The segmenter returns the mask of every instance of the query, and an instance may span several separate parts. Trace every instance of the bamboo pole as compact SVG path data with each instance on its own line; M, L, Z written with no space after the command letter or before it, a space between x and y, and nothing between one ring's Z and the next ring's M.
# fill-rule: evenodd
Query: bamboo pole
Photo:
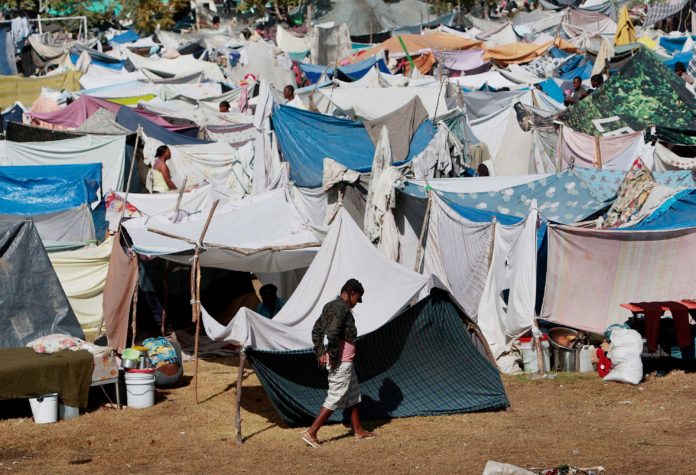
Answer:
M242 386L246 355L243 347L240 351L240 357L239 368L237 377L236 390L235 397L236 395L235 417L236 443L241 446L243 444L243 440L241 432L241 404Z
M141 126L138 126L133 154L131 161L129 173L128 178L126 185L126 190L124 198L124 202L121 214L119 221L119 228L124 217L127 207L130 188L134 167L136 160L139 143L142 130Z
M427 203L425 212L419 237L419 241L416 258L414 266L414 271L418 273L420 269L426 230L428 226L432 201L432 191L431 187L427 184Z
M194 342L194 373L193 377L194 383L194 391L195 403L198 404L198 357L201 307L200 306L200 249L215 211L220 201L216 200L213 204L198 241L196 247L192 269L192 276L191 281L192 287L195 279L195 293L192 297L192 312L193 320L196 324Z

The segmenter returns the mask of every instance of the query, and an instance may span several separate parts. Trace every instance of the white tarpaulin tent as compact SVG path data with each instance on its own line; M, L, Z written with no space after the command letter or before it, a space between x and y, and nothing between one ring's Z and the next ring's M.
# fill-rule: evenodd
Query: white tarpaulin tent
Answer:
M110 190L119 191L123 189L125 179L124 174L124 169L126 142L126 136L105 136L88 135L71 139L42 142L22 142L0 141L0 165L56 165L102 163L102 187L105 192Z
M350 278L356 278L363 284L365 291L363 302L355 307L353 311L359 336L376 330L392 319L428 289L429 279L408 269L388 259L372 245L343 208L338 214L325 241L295 292L278 314L270 320L246 308L241 309L226 328L203 311L203 324L209 337L215 340L223 340L264 350L291 350L312 348L311 329L321 313L323 306L338 295L343 284Z
M218 207L212 219L204 241L205 250L201 254L201 266L251 272L281 272L308 267L318 250L320 243L288 198L286 190L281 189L247 197ZM171 254L193 251L210 211L207 207L189 215L179 216L178 222L173 222L174 212L152 217L137 218L126 221L124 225L132 239L134 251L149 256L161 256L178 262L189 263L192 256ZM176 239L148 231L149 227L187 240Z
M434 85L415 87L357 88L338 88L318 90L319 94L314 97L319 111L325 111L328 105L334 106L329 108L328 114L332 114L337 107L348 114L357 116L364 119L371 120L379 118L400 108L417 96L418 96L428 112L430 118L433 118L436 111L440 115L448 112L444 90L438 83Z

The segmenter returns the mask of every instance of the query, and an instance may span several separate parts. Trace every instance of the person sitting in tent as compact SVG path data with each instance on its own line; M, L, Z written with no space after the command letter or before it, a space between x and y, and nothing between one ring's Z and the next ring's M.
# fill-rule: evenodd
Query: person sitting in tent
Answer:
M228 101L222 101L219 105L219 112L224 113L228 113L230 110L230 105Z
M362 426L358 410L358 404L361 400L359 384L354 367L356 352L355 342L357 335L354 317L351 311L362 299L364 289L361 283L352 277L344 284L338 297L325 305L319 318L312 329L312 338L314 349L320 364L328 369L328 392L327 397L311 427L302 436L303 441L311 447L318 448L321 444L317 437L317 432L337 409L345 409L345 413L349 415L356 440L375 438L375 433L366 431ZM327 345L323 344L326 337Z
M592 88L588 93L589 94L593 93L598 88L603 85L604 79L602 74L596 74L590 77L592 78L590 79Z
M689 74L688 73L684 64L680 62L677 62L674 67L674 70L676 74L680 77L688 84L694 84L694 77Z
M259 289L259 292L262 302L257 305L256 309L256 313L263 315L267 318L271 319L282 309L285 304L285 300L277 296L277 287L272 284L266 284Z
M286 105L306 110L306 107L302 101L295 94L295 88L291 85L287 85L283 90L283 95L286 100Z
M574 77L572 82L573 86L573 91L566 91L566 96L564 101L564 105L568 106L576 103L585 98L588 94L586 90L582 85L582 80L580 76Z
M171 158L171 152L168 146L162 145L156 150L154 163L151 170L152 180L152 191L155 193L167 192L171 190L176 190L177 186L172 181L169 168L166 162Z

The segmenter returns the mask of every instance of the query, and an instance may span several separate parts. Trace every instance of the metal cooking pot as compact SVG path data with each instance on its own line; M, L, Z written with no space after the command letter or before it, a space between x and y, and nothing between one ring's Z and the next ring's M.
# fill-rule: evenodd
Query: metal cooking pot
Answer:
M554 360L553 369L557 371L574 372L579 370L579 350L578 345L581 339L581 334L573 329L561 327L555 327L549 331L549 340L553 348ZM571 340L564 340L569 337L575 337Z
M138 366L138 361L136 360L123 358L121 362L121 366L125 369L136 369Z

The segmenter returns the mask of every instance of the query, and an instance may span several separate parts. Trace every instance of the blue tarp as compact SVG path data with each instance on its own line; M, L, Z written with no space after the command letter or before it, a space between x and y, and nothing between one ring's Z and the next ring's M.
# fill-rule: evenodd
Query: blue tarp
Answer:
M686 41L687 36L679 37L662 36L659 40L659 45L664 48L667 52L671 54L677 51L681 51ZM696 41L696 35L692 36L692 40Z
M630 228L637 230L664 230L696 227L696 190L690 189L679 193L668 200L650 215L637 225Z
M564 94L562 88L558 85L554 79L550 78L543 81L539 84L543 92L557 102L562 104L564 101Z
M56 212L91 204L99 199L98 194L102 182L101 173L101 164L74 165L11 166L0 167L0 214L25 215L35 215Z
M319 188L322 184L324 158L331 158L350 169L362 172L370 172L375 151L375 147L361 122L339 118L286 106L278 106L271 117L273 128L277 136L281 152L285 160L289 162L291 178L299 187ZM413 136L407 161L425 149L435 134L435 128L430 120L425 120Z
M353 64L337 67L338 71L337 78L344 80L357 80L363 77L372 67L376 65L380 71L387 74L391 74L383 59L377 56L373 56L363 61ZM322 65L317 65L301 62L297 64L304 73L308 80L313 84L318 80L326 69L326 76L330 78L334 76L335 71L333 67L328 68Z
M155 139L167 145L194 145L211 143L211 141L203 140L177 133L168 130L152 122L145 117L138 114L129 107L121 107L116 117L116 120L118 124L134 132L138 129L139 124L147 136Z
M579 55L572 58L558 68L559 78L571 81L577 76L581 77L582 81L590 78L593 66L592 63L582 56Z
M549 50L550 55L554 58L565 58L573 54L574 53L566 52L555 46Z
M120 71L123 67L123 61L111 62L106 62L98 60L93 57L91 63L101 67L108 68L116 71ZM71 53L70 55L70 59L73 64L77 64L80 56L79 54Z
M623 181L626 175L626 171L614 170L583 168L578 167L573 170L589 188L592 193L601 201L607 201L614 198L622 181ZM690 170L685 170L681 171L655 171L651 172L657 183L661 185L676 188L680 187L693 188L695 184Z
M663 64L673 70L674 65L680 62L686 67L689 63L693 55L693 51L688 52L679 52L675 54L670 58L662 59Z
M556 223L569 224L579 222L607 207L608 203L598 200L588 186L576 175L571 171L566 171L525 184L507 188L498 192L464 193L438 192L453 208L469 219L475 220L460 212L462 208L484 212L479 216L483 218L502 215L523 219L528 215L532 199L536 199L538 212L548 220ZM409 183L403 191L412 196L425 196L422 187ZM500 221L504 224L515 224L510 221Z
M139 36L136 32L130 29L125 32L119 35L114 36L111 42L119 44L130 43L134 42L141 38Z
M22 123L23 109L17 105L15 105L8 110L7 110L2 113L3 123L3 132L6 132L7 126L10 122Z

